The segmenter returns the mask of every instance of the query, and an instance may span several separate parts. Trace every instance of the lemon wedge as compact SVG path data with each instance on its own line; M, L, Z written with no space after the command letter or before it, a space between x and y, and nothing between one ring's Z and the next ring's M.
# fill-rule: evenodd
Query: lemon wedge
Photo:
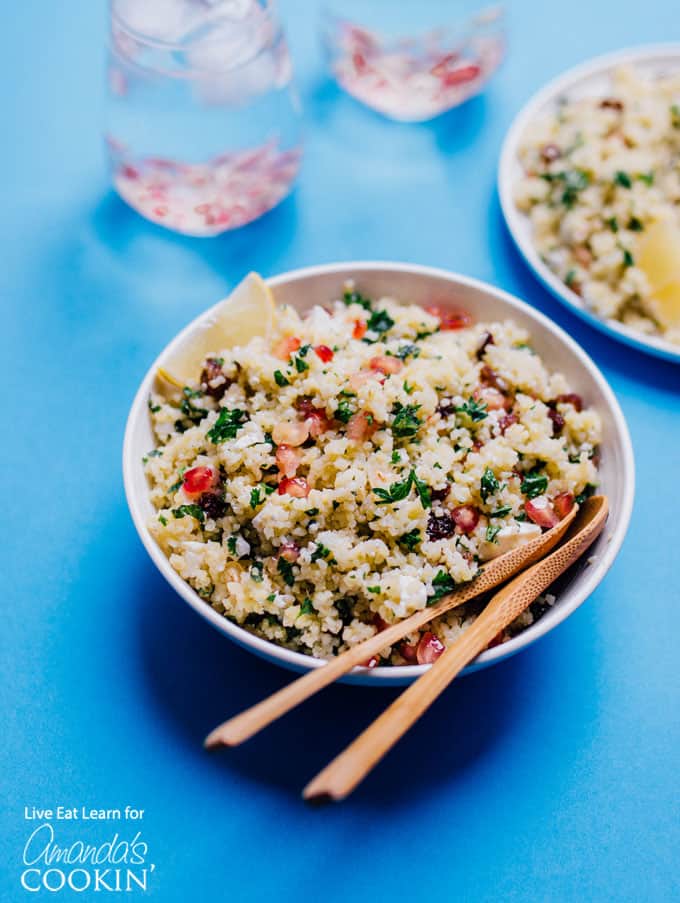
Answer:
M272 292L259 274L251 271L219 305L197 331L193 333L165 366L158 368L157 374L160 380L175 387L180 388L197 380L205 358L210 353L246 344L255 336L267 336L273 328L276 317L276 308Z
M661 326L665 328L680 326L680 230L672 222L658 221L649 225L640 238L636 255L637 266L644 272L650 287L651 296L649 300L650 311Z

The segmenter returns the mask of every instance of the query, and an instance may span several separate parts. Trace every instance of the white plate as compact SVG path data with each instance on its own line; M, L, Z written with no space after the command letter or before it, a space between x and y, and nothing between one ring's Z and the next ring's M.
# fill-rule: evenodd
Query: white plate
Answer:
M498 171L498 189L502 211L509 230L519 251L543 283L562 301L580 316L602 331L621 341L654 355L680 363L680 348L660 337L645 335L617 321L600 317L586 306L583 300L563 283L542 260L533 241L531 225L527 216L517 209L513 196L515 187L524 174L517 155L523 134L531 121L554 108L559 97L577 98L606 95L612 70L621 65L633 65L645 73L656 74L680 69L680 43L649 46L626 50L596 58L568 71L549 83L529 100L514 120L503 144Z
M470 671L496 663L521 650L559 624L587 598L604 577L621 547L630 520L634 491L634 469L633 454L627 426L615 396L595 364L571 338L544 315L510 295L482 282L441 270L407 264L379 262L323 265L295 271L268 280L278 303L287 303L301 310L341 296L344 281L354 277L361 291L374 297L389 294L403 300L423 304L450 300L463 306L479 320L510 318L530 331L535 350L556 370L563 372L573 390L599 411L603 421L604 437L600 469L601 489L610 499L609 523L590 554L596 558L589 566L584 560L571 571L567 584L561 587L557 603L537 622L505 644L483 653L465 671ZM238 643L261 657L299 672L323 665L323 661L282 648L245 630L219 615L176 573L150 533L147 525L154 514L141 459L155 444L150 424L147 403L158 366L164 366L212 313L210 308L188 325L160 354L142 381L129 414L123 447L123 471L127 500L136 529L153 562L170 585L199 614ZM361 668L347 676L347 681L369 685L410 683L429 666Z

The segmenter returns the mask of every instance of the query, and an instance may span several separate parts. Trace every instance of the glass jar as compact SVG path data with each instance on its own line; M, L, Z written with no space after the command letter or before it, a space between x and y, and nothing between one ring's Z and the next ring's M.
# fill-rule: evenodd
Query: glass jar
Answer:
M301 160L301 121L299 100L292 85L292 68L287 46L272 0L110 0L110 38L108 72L108 109L106 138L113 184L120 196L139 213L156 223L187 235L210 236L244 225L270 210L291 191Z
M432 0L399 4L397 9L391 0L326 0L322 13L322 35L332 76L347 93L371 108L395 120L416 122L428 120L460 104L481 91L503 59L505 48L505 35L502 6L490 6L479 0Z

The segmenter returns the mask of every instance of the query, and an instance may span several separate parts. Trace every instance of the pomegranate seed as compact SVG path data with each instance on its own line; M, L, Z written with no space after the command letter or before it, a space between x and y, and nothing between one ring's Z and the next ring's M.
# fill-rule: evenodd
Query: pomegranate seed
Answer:
M443 86L450 87L467 83L478 77L481 71L480 66L471 64L452 71L446 72L442 78Z
M316 354L322 362L327 363L331 361L334 357L334 353L331 348L326 345L319 345L314 348Z
M403 363L399 358L392 356L377 356L370 359L369 364L371 370L380 372L385 375L396 374L403 368Z
M301 341L298 337L286 336L273 348L273 355L282 360L287 361L292 353L298 350L301 346Z
M569 514L573 507L575 502L575 499L573 494L569 492L565 492L557 495L553 500L553 507L557 516L561 520Z
M438 305L430 305L425 307L426 311L440 320L440 329L443 331L451 331L466 328L472 325L474 321L469 313L461 309L451 309L443 308Z
M403 642L398 647L400 653L405 660L413 663L417 661L417 646Z
M473 396L477 401L484 402L489 410L496 410L507 409L512 403L510 399L501 392L496 389L489 387L483 387L474 389Z
M357 441L362 441L365 439L370 438L377 429L377 425L372 416L362 411L351 416L347 424L346 434L348 438Z
M364 384L377 377L379 371L360 371L352 375L349 379L349 385L352 390L356 391Z
M525 510L527 515L531 521L543 528L550 529L558 524L560 519L553 508L547 496L543 495L537 497L532 500L527 500L525 504Z
M310 429L307 421L294 421L296 422L277 423L272 430L272 438L276 445L284 445L294 447L300 446L306 441L309 436Z
M583 407L583 401L581 396L575 393L570 393L557 396L554 403L560 404L558 403L571 404L577 412L581 412Z
M207 491L213 487L217 481L217 473L211 466L199 466L189 470L184 474L183 483L183 489L187 495L197 496Z
M504 435L507 429L514 424L519 422L517 415L513 413L508 413L502 417L498 424L500 431L501 435Z
M435 635L430 632L426 632L419 641L416 652L418 664L431 664L446 650L442 643Z
M469 534L473 532L478 525L480 514L476 507L469 505L462 505L454 508L451 512L451 517L458 528L464 533Z
M565 420L562 414L551 408L548 411L548 416L552 422L552 430L553 436L558 436L562 431L565 425Z
M389 624L377 613L373 617L373 623L379 632L381 632L388 628Z
M379 656L374 655L366 661L359 666L371 669L377 667L380 660Z
M281 544L279 554L280 557L291 563L297 562L300 553L300 549L296 542L292 541L288 541Z
M305 422L308 426L310 436L315 439L324 433L332 427L332 422L329 420L324 411L314 411L306 416Z
M305 478L299 477L288 478L284 477L279 484L278 489L278 494L281 495L287 494L297 498L306 498L311 490L311 488Z
M357 73L361 73L365 72L368 67L367 66L366 60L363 54L357 51L352 56L352 61L355 69Z
M287 445L279 445L276 451L276 460L280 473L286 477L294 477L301 460L302 452Z
M352 335L354 339L360 340L365 336L367 329L367 325L365 321L360 320L356 319L358 320L354 320L354 326Z

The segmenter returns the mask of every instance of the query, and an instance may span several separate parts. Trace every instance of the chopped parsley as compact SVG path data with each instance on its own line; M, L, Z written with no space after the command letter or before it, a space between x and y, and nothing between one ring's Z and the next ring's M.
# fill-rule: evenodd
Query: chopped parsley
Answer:
M401 459L401 456L399 451L393 451L391 455L391 462L392 464L396 464L400 463Z
M235 438L238 431L244 424L247 419L247 413L238 409L231 410L223 408L213 426L207 433L207 438L215 444L219 444L228 439Z
M615 173L614 178L614 183L619 186L625 188L630 189L632 186L632 181L629 175L625 172L620 170Z
M343 300L346 306L353 304L357 304L367 310L371 310L371 300L356 290L346 290L343 294Z
M565 277L565 282L568 287L572 287L577 280L577 273L575 269L570 269L567 273Z
M381 592L381 587L379 586L369 586L368 588L367 586L367 591L373 594L380 594Z
M456 412L468 416L473 423L482 422L488 415L486 402L480 402L471 397L466 402L455 408Z
M251 567L250 572L250 577L254 582L259 583L263 581L263 563L260 561L254 561Z
M440 570L432 580L432 584L434 591L433 595L428 598L427 605L430 606L443 597L451 592L455 589L455 582L451 576L444 570Z
M147 404L148 404L148 408L152 413L156 413L160 411L162 406L154 404L151 398L149 398Z
M504 506L491 513L490 512L488 516L491 518L503 517L511 513L512 509L511 506Z
M626 227L631 231L640 232L644 230L644 225L640 219L632 215Z
M548 485L548 477L537 472L530 472L525 474L521 484L521 491L527 498L532 499L545 493Z
M647 173L642 173L638 174L638 179L643 182L649 187L653 186L655 174L651 171Z
M256 509L261 501L260 487L256 487L251 490L250 497L250 505L251 509Z
M193 504L185 504L187 505L182 505L172 510L173 515L176 519L180 519L189 516L193 517L201 523L204 523L205 515L201 507Z
M298 373L303 373L309 369L309 365L304 361L302 356L299 355L294 358L295 367Z
M480 494L483 501L486 501L488 497L498 491L500 487L500 484L493 471L489 466L486 466L480 482Z
M313 614L315 610L311 599L307 597L303 601L300 610L300 615L306 615Z
M412 552L421 542L421 536L419 528L415 528L404 534L397 539L397 542Z
M415 386L411 385L406 381L404 381L403 385L403 389L405 393L409 395L413 393Z
M228 550L232 555L236 555L236 544L237 538L234 534L228 538L227 542L227 546Z
M673 128L680 128L680 106L676 104L672 104L670 108L671 118L671 124Z
M406 479L394 483L386 490L382 488L373 488L372 492L377 496L376 505L391 504L403 500L409 495L411 488L415 485L419 497L422 505L426 509L431 506L431 492L428 486L417 478L415 471L412 469Z
M319 514L319 509L317 508L311 508L309 509L308 509L304 512L307 516L312 517L314 517Z
M164 515L160 514L158 516L158 520L163 526L167 526L168 521L167 520Z
M392 412L395 415L392 424L392 430L395 436L402 438L410 438L416 435L421 425L422 421L417 415L420 405L403 405L398 401L394 406Z
M575 500L578 505L582 505L585 501L595 493L597 487L593 484L588 483L582 492L576 496Z
M403 361L410 356L417 358L420 354L420 349L416 344L409 343L400 347L395 354L395 356Z
M496 538L501 528L499 525L493 525L489 524L487 527L485 537L488 542L494 543L496 542Z
M634 265L634 258L631 252L627 248L621 247L622 252L623 256L623 265L625 269Z
M284 387L290 385L289 381L283 374L280 369L274 372L274 377L276 384L280 387Z
M343 400L339 403L334 416L343 423L347 423L354 413L354 411L348 401Z
M610 229L613 233L617 233L619 229L618 221L616 217L612 217L608 219L607 218L606 223Z
M579 192L586 188L590 183L590 176L586 171L579 169L575 169L556 173L543 173L542 178L550 182L558 182L563 184L563 192L561 197L561 201L566 207L571 208L577 200Z
M320 543L318 543L316 548L312 554L311 559L312 563L319 561L320 559L327 560L329 564L333 564L337 563L335 559L331 557L331 552L329 548Z
M372 332L382 334L388 331L394 325L394 321L386 311L373 311L367 322L367 329Z
M278 557L277 568L287 586L293 586L295 582L295 578L293 572L292 564L282 557Z
M206 416L208 412L205 408L201 408L193 404L192 399L201 396L200 392L193 390L189 387L183 387L183 397L180 405L180 409L183 415L189 419L192 423L197 424Z

